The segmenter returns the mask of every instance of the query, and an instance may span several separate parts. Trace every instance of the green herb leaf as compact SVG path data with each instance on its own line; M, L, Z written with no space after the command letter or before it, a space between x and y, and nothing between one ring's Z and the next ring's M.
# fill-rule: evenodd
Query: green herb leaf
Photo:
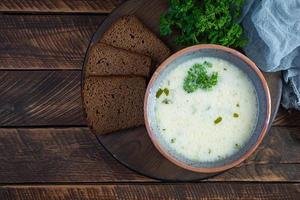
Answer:
M236 142L235 147L236 149L240 149L241 147L241 145L237 143Z
M239 114L237 113L233 113L233 117L236 118L240 117L239 116Z
M215 119L214 123L217 124L221 122L222 121L222 117L217 117L219 118Z
M168 16L161 16L160 19L160 31L161 35L167 36L165 35L170 35L172 32L171 26L173 25L171 20L166 17Z
M172 138L171 141L171 143L175 143L176 139L177 138Z
M189 69L186 78L185 76L183 87L186 92L190 93L195 91L200 88L203 89L210 89L217 84L218 78L218 74L217 72L213 72L210 76L208 75L207 68L212 66L212 64L206 61L202 64L196 63Z
M169 94L169 89L168 88L164 88L163 92L164 92L167 97Z
M248 41L242 37L243 29L237 22L243 8L244 0L206 0L202 1L194 0L169 0L169 8L166 14L162 15L160 19L160 31L161 35L166 36L172 34L172 30L178 30L179 35L175 40L175 42L181 45L191 45L201 43L211 43L234 47L243 47Z
M167 97L169 94L169 89L168 88L164 88L164 89L159 88L159 89L156 93L156 98L158 98L164 93Z
M159 89L156 93L156 98L158 98L162 95L163 91L160 87Z
M206 61L204 61L203 66L206 67L211 68L212 66L212 64Z
M219 160L223 160L224 158L224 156L221 156L219 155L217 156Z
M171 102L171 100L167 99L165 99L161 102L165 104L170 104Z

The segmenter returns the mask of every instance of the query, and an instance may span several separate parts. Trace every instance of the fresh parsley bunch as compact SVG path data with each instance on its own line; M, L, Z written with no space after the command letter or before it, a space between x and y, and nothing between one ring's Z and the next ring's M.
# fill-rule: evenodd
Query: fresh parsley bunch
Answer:
M244 0L173 0L169 0L169 9L167 13L160 18L160 29L161 35L166 36L172 34L173 30L179 30L179 35L175 40L178 45L192 45L202 43L210 43L233 47L235 48L244 46L248 41L242 38L243 29L237 22L242 10Z
M206 61L205 62L201 64L199 63L194 64L188 71L187 76L185 77L183 86L184 90L188 93L191 93L195 91L200 88L203 89L207 90L210 89L217 84L218 78L218 73L216 72L214 72L210 75L208 75L208 73L207 69L212 67L212 64Z

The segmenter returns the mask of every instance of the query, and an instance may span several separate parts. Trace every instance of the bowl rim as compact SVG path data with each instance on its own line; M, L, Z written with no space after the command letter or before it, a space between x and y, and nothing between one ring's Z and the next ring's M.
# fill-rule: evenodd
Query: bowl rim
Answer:
M266 81L262 73L258 68L255 63L243 54L231 48L219 45L213 44L200 44L185 48L173 54L169 57L162 63L161 63L152 76L148 84L145 95L144 102L144 117L146 129L149 136L152 142L158 151L167 159L176 165L185 169L196 172L205 173L214 173L224 171L238 165L250 156L257 148L261 143L267 132L270 121L271 109L271 101L270 92ZM255 144L248 150L238 159L221 166L204 168L205 167L195 167L178 160L169 153L160 143L155 135L152 131L150 125L148 117L148 100L151 88L162 70L166 68L169 64L179 57L189 52L197 51L202 49L215 49L223 51L231 54L237 57L245 62L248 66L252 68L261 81L266 97L267 102L266 111L266 115L263 127Z

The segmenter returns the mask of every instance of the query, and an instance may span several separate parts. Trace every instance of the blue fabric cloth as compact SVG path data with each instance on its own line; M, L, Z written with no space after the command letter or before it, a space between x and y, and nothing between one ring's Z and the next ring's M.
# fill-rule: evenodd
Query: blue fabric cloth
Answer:
M246 0L244 8L243 17L241 18L246 37L249 39L249 43L244 48L246 55L255 62L260 69L267 72L283 71L283 90L282 105L286 108L295 108L300 110L300 0Z

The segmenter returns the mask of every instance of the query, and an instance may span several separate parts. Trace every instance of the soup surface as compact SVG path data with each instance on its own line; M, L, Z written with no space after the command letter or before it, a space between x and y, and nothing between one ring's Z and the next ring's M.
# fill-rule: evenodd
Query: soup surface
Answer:
M257 97L254 86L245 73L230 63L224 60L210 57L204 57L190 60L181 64L169 73L166 76L159 86L159 91L155 91L156 95L155 110L156 122L159 132L157 133L164 144L169 151L174 152L190 160L207 162L219 160L231 155L238 151L250 138L257 121ZM195 63L199 64L207 62L210 66L207 70L207 74L217 73L217 83L210 88L201 88L191 91L187 91L184 87L184 83L189 70Z

